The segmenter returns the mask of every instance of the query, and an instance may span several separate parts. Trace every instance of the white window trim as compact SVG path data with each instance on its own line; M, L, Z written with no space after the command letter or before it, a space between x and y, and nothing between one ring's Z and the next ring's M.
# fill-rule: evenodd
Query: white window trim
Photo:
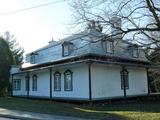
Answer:
M61 73L57 71L54 73L54 91L61 91ZM57 79L58 77L58 81Z
M32 78L32 91L37 91L37 75L33 75Z
M140 57L139 56L139 49L137 48L133 48L132 51L132 56L136 58Z
M129 74L128 76L129 72L125 69L124 69L120 72L121 78L121 89L124 90L124 80L126 82L125 85L125 89L129 89Z
M16 91L21 90L21 79L14 79L13 82L13 90L18 90Z
M64 90L67 91L72 91L73 90L73 86L72 79L73 75L71 74L73 74L70 70L66 70L64 73ZM67 80L67 76L69 75L70 76L70 80ZM70 89L69 87L70 85Z
M113 53L113 42L111 41L106 41L106 52L109 53Z

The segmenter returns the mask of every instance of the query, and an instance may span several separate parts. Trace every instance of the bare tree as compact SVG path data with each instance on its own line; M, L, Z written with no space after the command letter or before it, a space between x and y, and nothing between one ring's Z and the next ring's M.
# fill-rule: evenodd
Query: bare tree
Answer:
M103 32L110 34L111 32L111 26L119 30L122 35L123 39L133 40L143 45L144 46L148 46L152 47L156 45L159 46L160 44L160 40L159 36L160 32L160 1L158 0L74 0L70 3L74 11L73 17L75 22L73 23L77 26L78 24L80 29L82 24L83 27L87 23L94 20L101 24L103 27ZM112 18L116 17L115 16L121 19L121 25L123 26L117 26L112 22Z

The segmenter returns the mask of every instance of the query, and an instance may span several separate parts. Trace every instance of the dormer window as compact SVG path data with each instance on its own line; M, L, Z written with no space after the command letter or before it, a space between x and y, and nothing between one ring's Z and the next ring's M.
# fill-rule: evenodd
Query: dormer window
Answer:
M35 64L35 59L36 55L39 55L37 53L33 53L33 51L30 55L30 62L33 64Z
M33 54L32 53L30 57L30 61L33 65L35 62L35 55Z
M65 41L62 45L62 56L69 56L73 50L73 43Z
M134 47L132 50L132 56L136 58L139 57L138 47Z
M106 41L106 52L109 53L113 53L113 42L111 41Z

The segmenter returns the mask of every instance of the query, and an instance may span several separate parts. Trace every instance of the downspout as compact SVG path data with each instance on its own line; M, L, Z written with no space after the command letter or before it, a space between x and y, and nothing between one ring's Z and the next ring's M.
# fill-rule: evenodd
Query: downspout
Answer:
M123 87L124 99L125 103L126 101L126 96L127 98L126 91L126 87L125 82L126 84L126 79L122 76L124 76L123 73L124 75L123 71L122 74L121 78L123 81ZM125 68L124 65L123 67L122 65L122 72Z
M91 80L91 64L93 63L89 62L88 67L89 80L89 99L91 102L92 98L92 88L91 85L92 87Z
M149 82L149 72L147 67L146 69L147 75L147 79L148 91L148 95L150 95Z
M50 99L52 99L52 68L48 69L50 70Z
M124 97L124 101L126 101L126 84L125 86L126 79L122 79L124 80L123 85Z

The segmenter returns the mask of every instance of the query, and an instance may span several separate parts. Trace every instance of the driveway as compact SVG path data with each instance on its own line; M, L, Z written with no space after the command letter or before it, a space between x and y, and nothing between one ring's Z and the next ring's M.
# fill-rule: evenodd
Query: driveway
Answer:
M63 116L51 115L47 114L35 113L31 112L19 111L15 110L11 110L0 108L0 117L5 118L6 119L2 119L0 118L0 120L12 120L16 119L23 120L88 120L90 119L85 119L73 117Z

